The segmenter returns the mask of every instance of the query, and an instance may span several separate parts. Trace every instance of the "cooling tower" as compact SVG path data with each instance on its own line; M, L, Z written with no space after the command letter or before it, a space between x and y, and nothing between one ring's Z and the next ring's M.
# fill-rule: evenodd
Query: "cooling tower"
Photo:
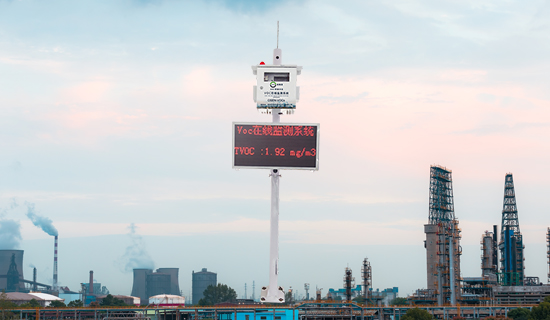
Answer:
M152 274L154 270L150 269L133 269L134 275L133 286L131 296L138 297L141 299L141 305L148 305L147 284L146 286L147 275Z
M178 295L180 295L179 282L179 278L178 274L179 272L179 268L160 268L156 270L158 273L169 274L170 276L170 290L169 294Z
M15 261L19 275L19 279L22 280L24 279L23 272L23 256L24 250L0 250L0 277L0 290L7 290L7 276L11 261L12 255L15 254ZM19 289L25 289L24 283L19 281Z
M153 274L148 274L146 282L147 286L147 297L155 296L161 294L168 294L171 290L171 278L170 274L158 273L151 273Z

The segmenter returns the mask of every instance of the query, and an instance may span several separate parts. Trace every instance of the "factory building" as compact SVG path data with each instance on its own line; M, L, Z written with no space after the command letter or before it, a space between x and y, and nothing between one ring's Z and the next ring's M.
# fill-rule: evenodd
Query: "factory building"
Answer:
M179 275L179 268L159 268L154 273L152 269L134 269L134 278L131 296L135 297L139 297L142 305L149 305L149 297L155 296L161 294L167 294L180 295L178 273Z
M192 302L195 306L199 301L199 300L203 298L203 293L206 288L211 285L216 287L217 283L217 274L213 272L207 271L207 268L202 268L201 272L192 272Z
M427 257L427 283L428 291L433 293L438 305L449 304L455 305L460 296L460 257L461 253L460 238L460 230L458 226L458 220L455 218L454 209L452 179L452 171L440 166L431 166L430 171L430 186L429 219L428 224L424 225L424 229L426 236L425 245Z
M10 301L18 305L25 304L23 303L28 303L32 300L37 301L41 307L47 307L54 301L59 301L63 302L65 300L56 296L44 293L34 293L12 292L7 292L6 295L6 300Z

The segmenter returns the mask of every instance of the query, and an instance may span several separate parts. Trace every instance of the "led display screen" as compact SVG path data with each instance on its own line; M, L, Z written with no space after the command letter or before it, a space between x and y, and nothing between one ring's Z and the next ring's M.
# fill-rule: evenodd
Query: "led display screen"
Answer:
M262 168L303 169L318 170L318 148L319 124L285 124L263 123L233 123L233 167L238 168Z

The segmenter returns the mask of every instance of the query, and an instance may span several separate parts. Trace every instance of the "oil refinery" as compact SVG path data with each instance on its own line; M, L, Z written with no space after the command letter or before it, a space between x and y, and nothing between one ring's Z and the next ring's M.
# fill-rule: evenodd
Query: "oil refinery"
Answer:
M406 298L409 305L453 306L457 305L482 306L532 305L541 302L545 297L550 295L550 285L542 283L538 277L524 275L525 264L523 236L521 232L512 172L505 175L503 201L500 227L495 224L481 235L480 248L481 254L480 275L463 275L461 271L461 228L454 210L453 179L451 170L441 166L430 166L428 223L424 225L427 281L425 288L420 288ZM37 281L35 267L31 279L25 278L23 270L24 250L0 250L0 290L7 292L39 292L60 296L70 292L69 288L58 287L58 236L55 235L53 245L53 283L41 283ZM397 288L381 292L374 291L372 285L374 269L371 265L376 263L365 258L362 263L360 283L356 286L351 268L346 268L344 273L343 288L338 290L330 289L324 299L349 301L361 296L365 304L374 306L387 305L390 301L389 297L397 297ZM180 295L179 276L179 268L159 268L155 271L151 269L133 269L133 286L130 294L125 297L139 300L141 305L147 305L150 297L161 295ZM193 288L193 299L195 303L202 297L202 292L210 285L217 285L216 274L204 268L199 272L192 272ZM92 270L89 283L83 283L83 289L74 293L88 305L109 292L99 284L94 282ZM546 235L548 251L548 279L550 279L550 227ZM306 292L310 286L306 283ZM387 292L395 292L388 296Z

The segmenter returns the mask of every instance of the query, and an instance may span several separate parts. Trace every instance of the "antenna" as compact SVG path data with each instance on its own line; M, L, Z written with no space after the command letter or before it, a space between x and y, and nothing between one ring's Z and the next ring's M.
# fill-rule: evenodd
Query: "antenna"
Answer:
M277 50L279 46L279 21L277 21Z

